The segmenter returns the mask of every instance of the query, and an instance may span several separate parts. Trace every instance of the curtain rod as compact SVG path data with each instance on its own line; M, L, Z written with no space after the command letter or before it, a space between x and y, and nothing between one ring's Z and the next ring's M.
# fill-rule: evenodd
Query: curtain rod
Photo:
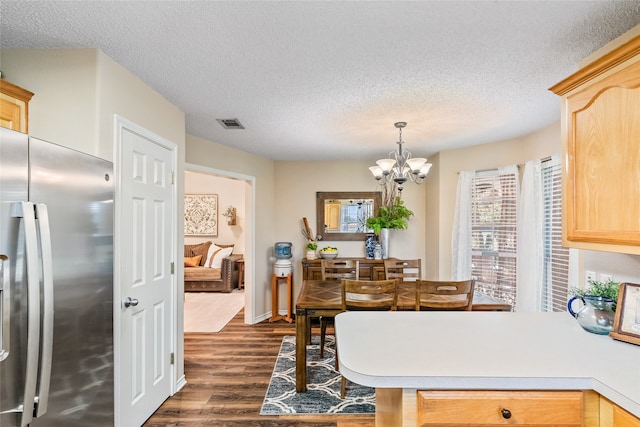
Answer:
M479 173L487 172L492 171L496 171L500 169L497 167L493 168L489 168L477 170L475 170L472 172ZM523 165L524 164L516 164L517 168L520 169ZM461 171L458 171L457 174L460 174Z
M493 171L500 169L496 167L497 168L491 168L476 170L473 172L479 173ZM547 156L540 159L541 162L546 162L552 160L552 158L551 156ZM522 166L524 166L524 164L517 164L518 169L521 169ZM460 172L461 171L456 172L459 174Z

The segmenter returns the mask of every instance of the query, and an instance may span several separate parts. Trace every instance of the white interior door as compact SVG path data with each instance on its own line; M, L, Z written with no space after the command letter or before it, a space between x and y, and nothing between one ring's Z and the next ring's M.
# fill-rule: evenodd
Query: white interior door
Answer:
M173 216L175 199L172 179L174 154L171 149L155 142L152 136L123 127L120 132L121 146L120 167L121 193L119 210L121 214L119 257L120 315L119 384L118 389L119 395L120 425L139 426L170 396L172 388L171 380L172 316L171 298L174 287L172 269L175 220Z

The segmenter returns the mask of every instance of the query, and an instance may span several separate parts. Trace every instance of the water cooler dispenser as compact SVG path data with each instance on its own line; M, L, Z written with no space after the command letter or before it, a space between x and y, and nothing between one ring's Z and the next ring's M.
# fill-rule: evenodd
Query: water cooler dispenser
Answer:
M276 260L274 264L274 272L275 276L280 277L285 277L292 273L292 264L291 260L292 256L292 243L288 242L279 242L274 244L274 249Z

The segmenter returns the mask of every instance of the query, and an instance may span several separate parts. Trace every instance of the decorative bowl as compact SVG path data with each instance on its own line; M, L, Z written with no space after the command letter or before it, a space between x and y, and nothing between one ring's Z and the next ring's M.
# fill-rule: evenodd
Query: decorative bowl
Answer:
M335 259L338 255L338 251L327 251L321 250L320 253L321 257L325 259Z

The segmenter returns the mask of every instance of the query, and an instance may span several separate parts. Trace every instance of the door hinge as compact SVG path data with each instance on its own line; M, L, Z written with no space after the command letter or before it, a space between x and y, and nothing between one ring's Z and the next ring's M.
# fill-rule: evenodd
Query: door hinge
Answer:
M171 262L170 269L170 274L172 274L173 276L174 272L174 262Z
M172 172L171 175L171 183L172 185L175 184L175 172Z
M170 364L173 365L174 363L174 355L173 351L170 355Z

